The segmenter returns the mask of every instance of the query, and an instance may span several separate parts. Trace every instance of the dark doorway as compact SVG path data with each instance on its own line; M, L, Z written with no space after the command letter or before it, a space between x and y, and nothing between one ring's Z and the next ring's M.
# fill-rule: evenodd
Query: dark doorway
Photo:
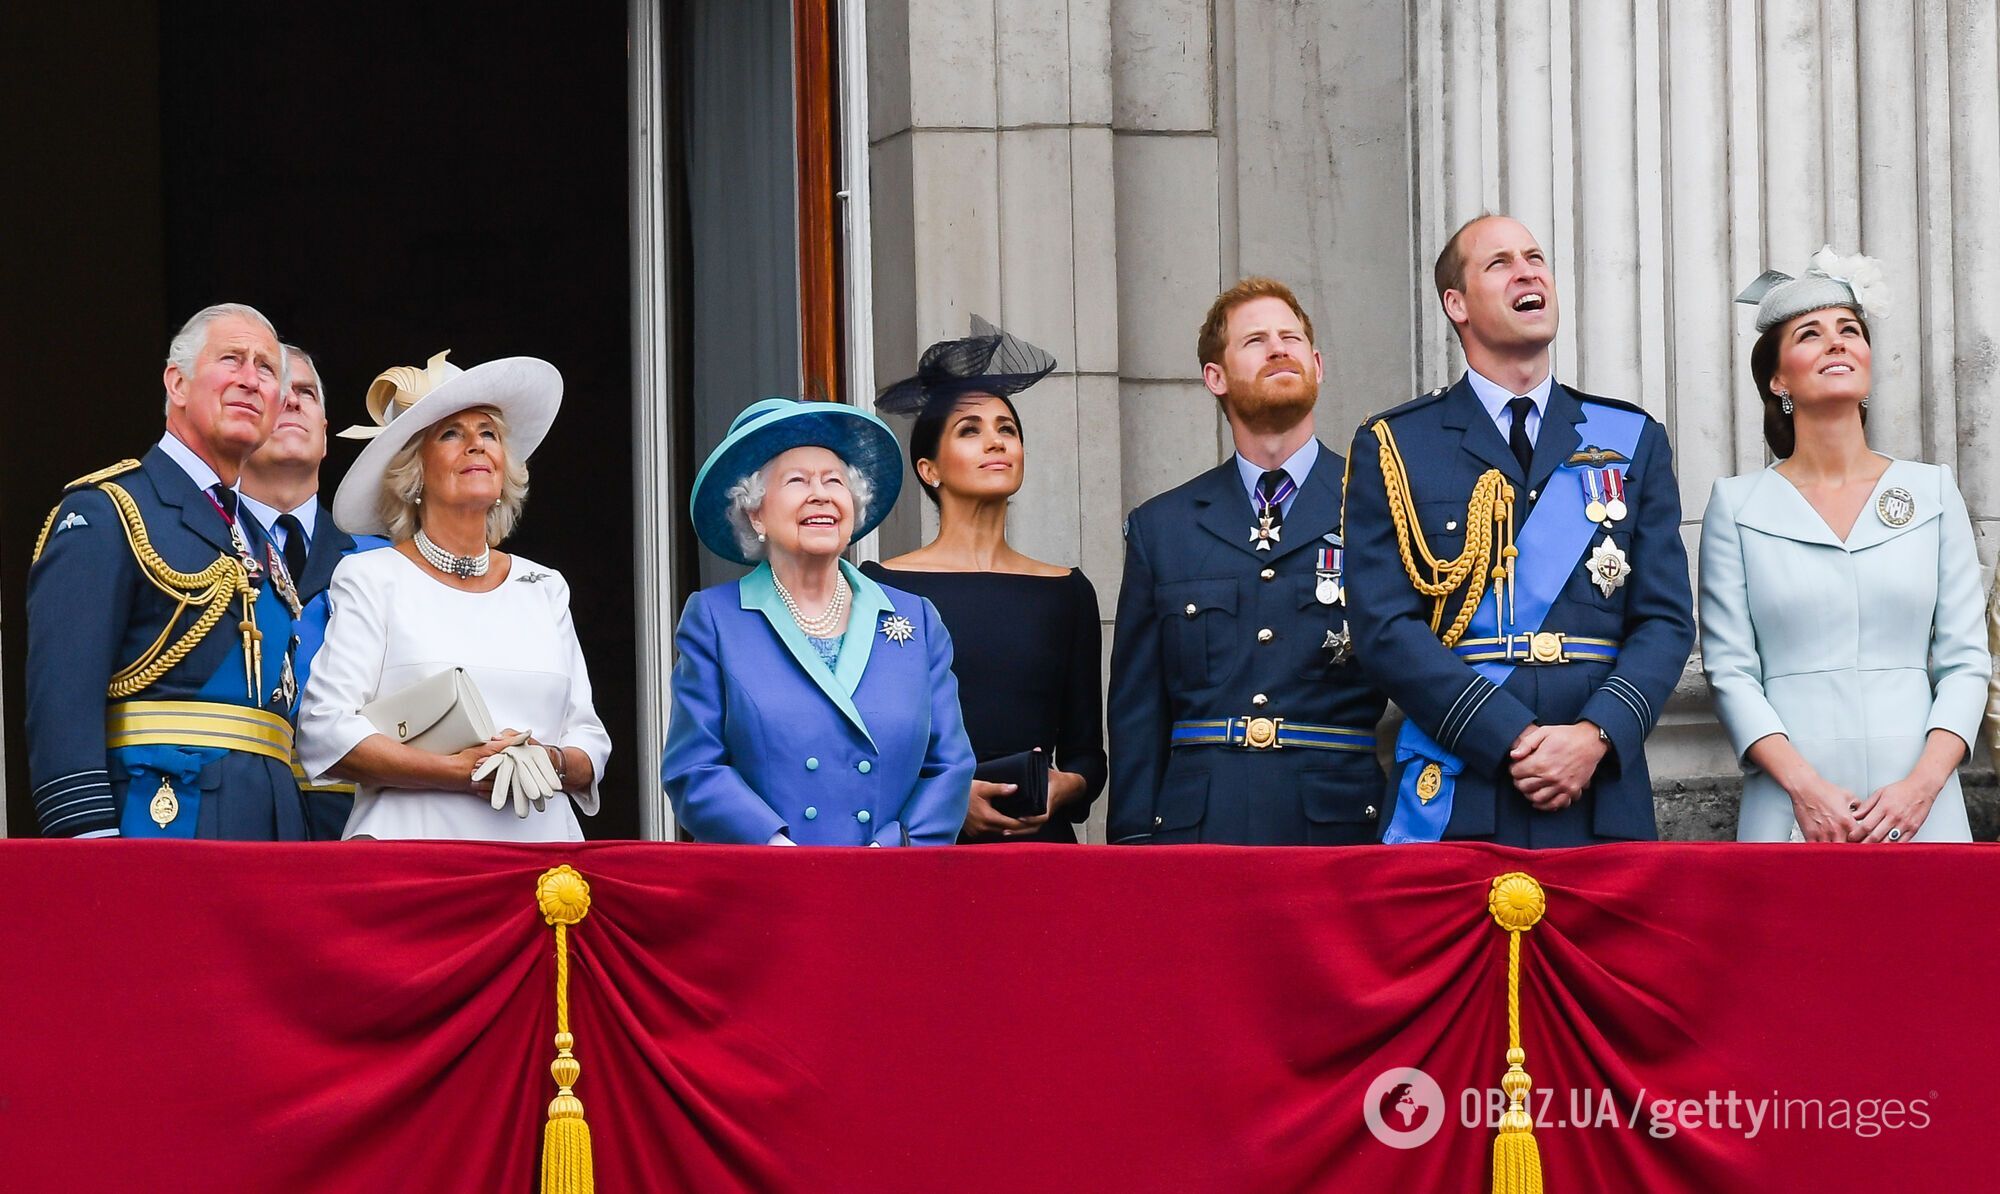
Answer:
M26 569L36 530L65 480L142 451L161 434L159 374L168 338L185 316L214 301L250 302L319 360L335 429L360 420L365 387L376 372L448 349L461 366L509 354L543 356L562 370L567 388L561 419L534 459L531 499L511 547L566 574L599 711L617 744L591 837L638 836L634 627L625 6L514 7L448 0L393 8L230 4L138 6L112 20L56 5L15 11L8 87L9 122L31 147L7 185L20 210L17 267L3 276L11 360L4 484L4 635L8 828L15 837L33 833L21 715ZM337 439L322 482L329 498L356 445Z

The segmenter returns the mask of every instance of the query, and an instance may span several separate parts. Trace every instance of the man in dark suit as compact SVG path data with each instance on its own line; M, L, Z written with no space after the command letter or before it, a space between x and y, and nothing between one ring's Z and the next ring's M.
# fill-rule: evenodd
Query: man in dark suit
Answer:
M1390 842L1469 838L1537 848L1657 837L1644 741L1680 676L1692 643L1693 622L1678 489L1665 430L1636 405L1581 393L1552 381L1549 347L1558 329L1557 295L1545 254L1526 227L1504 216L1482 216L1457 231L1437 258L1435 284L1464 350L1469 372L1456 383L1364 421L1353 442L1345 515L1356 650L1362 666L1409 717L1398 738L1384 837Z
M299 598L276 547L240 508L237 481L243 461L271 433L283 387L284 357L269 321L250 307L227 303L198 312L173 339L165 371L166 433L142 460L126 460L73 482L44 525L29 576L27 693L30 772L41 831L48 836L204 837L246 840L301 839L306 833L304 809L290 769L292 708L298 691L290 651Z
M1138 507L1127 520L1125 567L1115 630L1108 715L1111 777L1108 828L1112 842L1276 844L1336 844L1373 841L1383 777L1374 752L1374 732L1385 704L1351 661L1338 519L1343 460L1315 438L1313 410L1323 369L1310 321L1287 287L1267 278L1249 278L1220 295L1211 307L1197 342L1205 383L1220 403L1238 450L1220 466Z
M356 547L356 540L338 527L319 497L321 466L327 454L328 422L321 380L312 357L297 346L285 345L288 383L271 436L245 461L240 486L244 505L270 534L294 579L304 608L296 626L295 667L299 691L303 691L328 620L327 592L336 564ZM294 775L305 797L311 832L315 840L339 840L356 792L351 782L312 786L294 762Z

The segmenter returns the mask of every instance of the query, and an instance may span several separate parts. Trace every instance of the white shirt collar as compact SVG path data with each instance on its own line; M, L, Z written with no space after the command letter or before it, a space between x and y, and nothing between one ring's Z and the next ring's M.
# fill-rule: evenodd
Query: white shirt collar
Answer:
M289 511L281 511L251 496L246 492L239 492L239 502L256 516L265 529L275 536L280 535L277 526L277 520L283 513L289 513L298 520L309 544L316 534L317 495L310 497L296 509ZM281 540L280 547L286 546Z
M220 482L219 476L212 467L170 432L166 432L159 442L159 446L190 478L200 490L207 491Z
M1309 437L1305 443L1281 465L1296 487L1302 487L1319 454L1320 446L1316 437ZM1261 467L1249 461L1239 451L1234 457L1241 479L1252 502L1256 502L1256 487L1264 471Z
M1517 395L1472 369L1467 368L1467 378L1475 394L1492 419L1498 422L1512 420L1507 409L1509 402L1516 397L1524 396L1532 399L1537 423L1545 413L1554 382L1552 372L1525 395Z

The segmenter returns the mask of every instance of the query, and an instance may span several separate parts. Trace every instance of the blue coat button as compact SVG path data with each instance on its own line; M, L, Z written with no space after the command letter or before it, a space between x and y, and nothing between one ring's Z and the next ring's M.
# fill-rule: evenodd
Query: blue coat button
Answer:
M814 820L817 816L817 809L813 806L807 806L804 810L803 814L806 820Z
M865 824L871 820L871 816L870 812L866 810L862 810L855 815L858 822Z
M864 759L857 763L857 769L859 773L866 774L872 770L872 765L870 761Z
M815 757L809 757L805 762L805 766L808 771L813 771L818 769L819 765L819 760Z

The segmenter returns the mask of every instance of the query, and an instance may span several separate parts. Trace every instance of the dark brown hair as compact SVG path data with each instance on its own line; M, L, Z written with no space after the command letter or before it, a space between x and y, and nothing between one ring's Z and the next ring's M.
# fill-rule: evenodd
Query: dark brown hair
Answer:
M1198 335L1198 357L1203 366L1220 362L1226 343L1228 317L1235 308L1256 299L1269 297L1282 299L1300 320L1309 343L1316 343L1312 322L1289 287L1277 280L1261 276L1251 276L1243 279L1217 296L1208 311Z
M925 482L915 467L920 460L929 459L935 463L945 428L960 404L968 400L977 401L996 396L1008 409L1025 450L1025 430L1011 397L978 390L967 390L938 401L927 402L919 414L912 429L908 449L912 470L924 495L936 506L941 502L938 489Z
M1752 349L1749 362L1757 394L1763 405L1763 423L1764 437L1774 457L1784 459L1792 455L1797 445L1793 415L1784 412L1778 398L1771 389L1771 382L1776 372L1784 333L1798 317L1796 316L1768 329L1759 336ZM1852 308L1845 308L1859 324L1864 340L1872 345L1870 329L1865 317ZM1862 423L1866 426L1867 412L1865 406L1860 412Z

